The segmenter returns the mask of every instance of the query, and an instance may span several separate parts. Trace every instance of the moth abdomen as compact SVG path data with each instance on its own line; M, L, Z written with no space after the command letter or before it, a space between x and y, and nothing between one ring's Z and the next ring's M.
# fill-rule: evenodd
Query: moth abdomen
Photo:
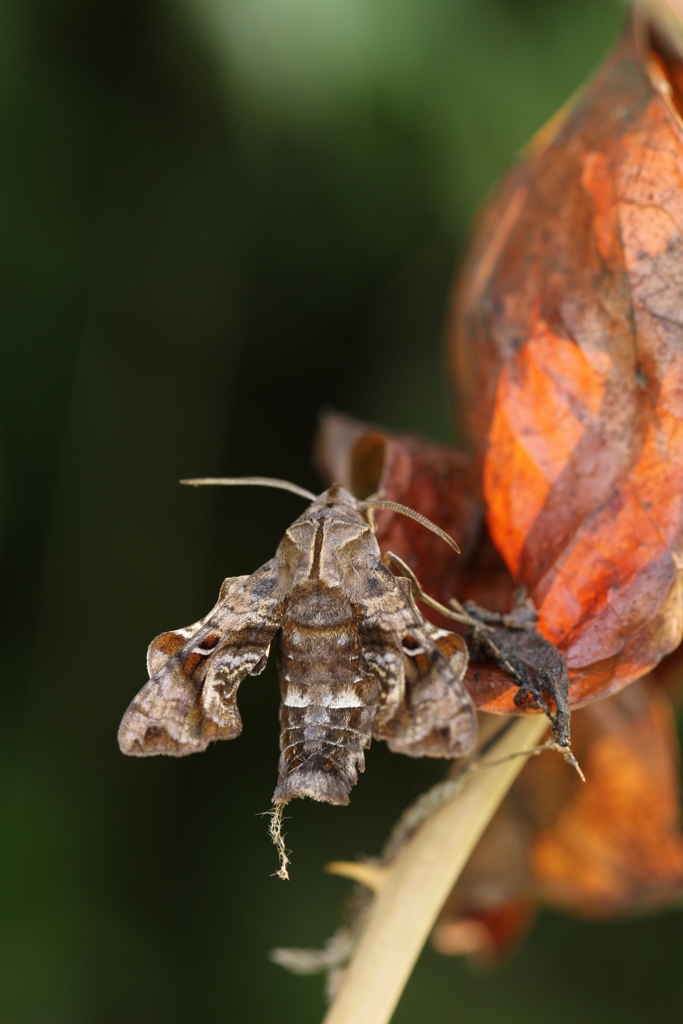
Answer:
M309 797L316 800L336 804L348 804L350 790L357 780L358 774L364 770L364 750L369 746L375 707L331 708L310 704L304 707L281 706L281 752L278 784L273 797L274 803L286 803L297 797Z
M279 638L280 680L282 701L279 779L273 802L285 803L296 797L307 797L336 804L348 804L349 793L364 765L363 752L371 742L372 725L379 697L377 681L367 674L353 608L339 588L321 589L319 584L315 591L306 591L287 608Z

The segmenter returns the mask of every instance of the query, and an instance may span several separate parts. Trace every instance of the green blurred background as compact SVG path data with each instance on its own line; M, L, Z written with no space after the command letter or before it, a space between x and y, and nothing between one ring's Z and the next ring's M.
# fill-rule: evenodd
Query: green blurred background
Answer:
M292 882L281 884L263 818L276 780L278 691L274 666L241 689L244 736L195 758L138 760L119 755L115 737L121 713L145 679L144 652L154 634L195 620L213 605L222 577L249 572L267 560L301 503L291 495L258 491L193 491L176 485L182 475L261 473L287 477L318 490L309 455L317 414L328 405L396 428L452 437L439 342L448 288L474 207L527 139L594 68L617 34L623 12L614 0L272 0L7 0L0 8L0 64L3 298L0 461L4 693L0 754L0 1023L5 1024L85 1024L252 1021L317 1022L324 1012L321 980L291 977L266 959L275 945L319 945L337 926L347 884L321 874L325 861L376 852L403 806L441 773L441 765L401 759L376 746L347 810L299 802L291 808ZM681 919L674 912L657 919L593 926L546 914L517 955L492 975L480 976L463 964L425 951L394 1020L408 1022L668 1022L680 1018L679 972Z

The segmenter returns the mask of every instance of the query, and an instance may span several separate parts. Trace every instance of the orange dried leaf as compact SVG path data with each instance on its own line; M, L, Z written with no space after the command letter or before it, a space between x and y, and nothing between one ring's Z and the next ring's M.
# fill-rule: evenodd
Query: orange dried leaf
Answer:
M683 124L675 106L681 64L644 33L632 28L576 103L540 137L505 181L477 225L455 300L452 342L453 372L464 394L468 427L477 453L491 537L516 582L527 587L540 613L539 629L566 653L570 672L570 702L575 705L616 690L649 670L681 641L683 625ZM489 707L512 711L513 689L497 689Z
M478 943L471 951L485 956L502 952L526 926L537 903L552 905L592 918L660 905L679 893L683 884L683 837L681 833L678 784L678 748L671 707L662 690L652 679L640 681L621 693L576 712L573 717L573 746L587 777L585 785L560 759L546 754L530 761L491 823L448 900L434 936L437 948L445 952L460 952L455 945L462 940L463 922L478 924ZM476 931L465 929L472 939Z

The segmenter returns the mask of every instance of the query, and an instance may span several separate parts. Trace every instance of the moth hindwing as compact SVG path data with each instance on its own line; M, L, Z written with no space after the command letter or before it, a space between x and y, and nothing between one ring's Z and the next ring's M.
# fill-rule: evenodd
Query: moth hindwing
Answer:
M235 738L243 728L235 699L240 681L263 670L273 640L278 651L281 695L281 753L274 802L282 805L299 796L336 804L346 804L372 738L384 740L393 751L413 756L458 757L468 754L476 742L477 726L475 710L463 683L468 651L461 636L439 629L423 618L413 599L409 580L395 576L381 562L379 548L363 503L337 484L316 498L286 532L273 559L251 575L226 579L214 610L190 627L159 635L148 650L149 680L128 708L118 732L123 753L182 755L202 751L213 740Z

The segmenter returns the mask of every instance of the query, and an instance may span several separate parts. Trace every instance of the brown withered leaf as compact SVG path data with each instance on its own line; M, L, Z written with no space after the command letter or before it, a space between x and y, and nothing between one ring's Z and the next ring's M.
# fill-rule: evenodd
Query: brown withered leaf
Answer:
M538 137L479 219L455 298L451 349L453 374L465 400L467 426L478 456L490 534L516 583L525 585L539 612L539 629L567 655L573 706L614 691L648 671L681 641L683 620L683 124L679 115L681 64L644 30L630 26L620 44L579 98ZM514 691L491 679L489 707L511 711Z
M455 595L461 600L473 600L490 610L504 612L513 606L514 581L488 536L476 468L470 456L456 448L408 435L398 435L338 413L328 413L322 417L316 443L315 460L323 479L338 479L359 498L377 492L388 499L407 505L430 519L451 536L457 538L460 554L445 549L438 539L410 521L386 511L376 513L376 535L382 552L391 551L408 564L428 593L445 605Z
M483 519L483 509L471 458L451 446L434 444L412 436L394 435L339 413L330 413L322 417L316 444L316 462L323 478L338 480L360 499L377 492L389 499L415 509L457 540L461 555L445 548L439 538L421 528L418 524L390 512L380 511L375 514L376 535L382 551L391 550L408 564L429 592L443 603L461 591L463 566L468 564L478 546Z
M650 677L609 698L577 711L573 717L573 747L589 779L585 785L561 760L546 755L530 760L489 826L447 902L433 936L436 946L443 952L494 955L507 949L531 920L536 906L543 903L592 918L658 906L678 894L683 886L683 842L679 809L678 746L670 703L659 685Z

